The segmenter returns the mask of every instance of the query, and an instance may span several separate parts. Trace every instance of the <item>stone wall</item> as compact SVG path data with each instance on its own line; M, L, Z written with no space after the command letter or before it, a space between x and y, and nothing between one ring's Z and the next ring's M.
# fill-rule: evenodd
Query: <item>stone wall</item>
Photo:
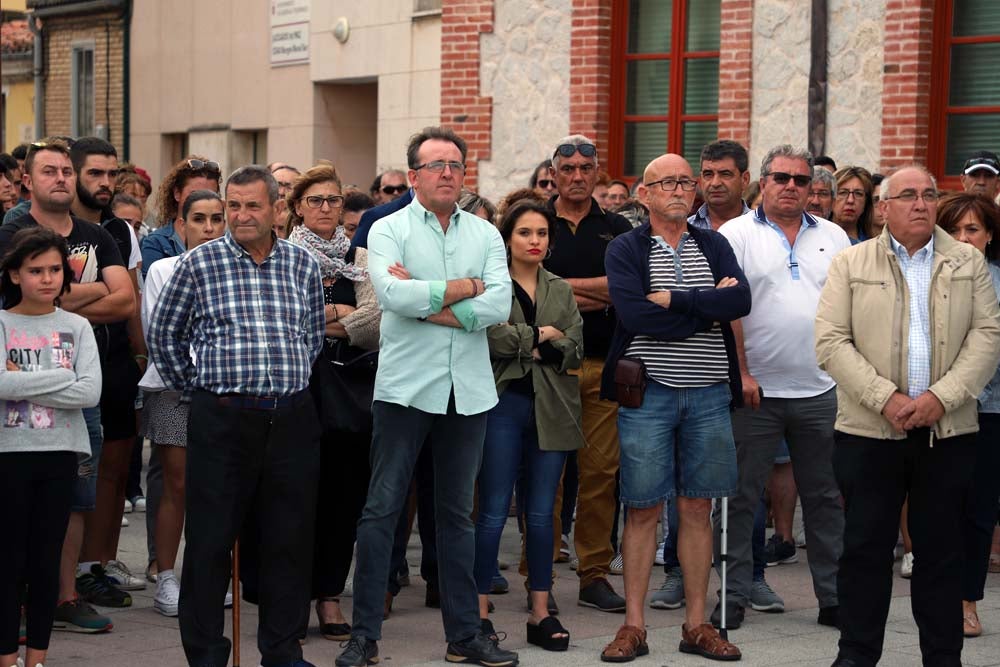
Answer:
M571 0L495 0L494 33L480 36L481 59L480 63L481 95L493 98L492 145L490 160L479 162L479 191L494 202L514 188L526 186L535 166L547 157L558 140L569 133L570 42Z
M839 166L858 165L874 171L878 169L882 126L882 74L885 37L884 28L886 0L829 0L828 71L828 107L826 145L826 153L834 158Z

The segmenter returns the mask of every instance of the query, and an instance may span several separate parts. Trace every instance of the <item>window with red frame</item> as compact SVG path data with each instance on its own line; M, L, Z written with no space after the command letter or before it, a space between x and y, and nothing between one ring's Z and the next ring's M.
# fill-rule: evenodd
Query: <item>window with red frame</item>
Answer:
M702 146L717 139L720 29L720 0L615 0L613 20L611 142L609 157L611 171L620 176L638 176L653 158L668 151L682 154L693 164L697 164Z
M978 150L1000 151L1000 86L996 69L1000 61L1000 2L996 0L938 0L935 9L935 43L931 106L931 127L928 151L929 165L933 172L943 177L946 187L958 187L957 179L968 156Z

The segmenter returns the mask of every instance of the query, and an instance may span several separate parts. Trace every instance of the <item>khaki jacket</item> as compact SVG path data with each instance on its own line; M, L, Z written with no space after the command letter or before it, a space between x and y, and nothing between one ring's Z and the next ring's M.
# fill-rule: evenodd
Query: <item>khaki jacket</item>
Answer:
M858 436L881 439L902 439L880 412L896 390L907 394L909 307L909 292L886 228L879 237L844 250L833 259L818 307L815 330L817 363L837 381L838 401L837 430ZM932 439L952 437L978 431L977 397L993 374L1000 356L1000 311L984 256L971 245L958 242L936 226L930 294L931 391L944 405L945 415L934 425Z
M558 367L548 364L535 363L532 354L534 335L532 327L528 326L519 302L513 296L509 323L490 326L488 330L489 348L498 394L502 393L511 381L531 374L534 391L535 416L540 449L544 451L569 451L581 448L585 445L582 431L580 391L578 377L566 372L581 367L583 355L583 324L572 289L566 281L540 267L535 297L536 309L535 326L553 326L564 333L564 337L551 343L562 355L562 362Z

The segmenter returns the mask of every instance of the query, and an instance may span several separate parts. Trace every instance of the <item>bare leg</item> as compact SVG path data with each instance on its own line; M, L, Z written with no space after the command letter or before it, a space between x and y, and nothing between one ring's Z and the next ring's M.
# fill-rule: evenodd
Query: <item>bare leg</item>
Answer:
M793 541L793 520L797 496L797 489L791 463L774 465L768 485L774 519L775 532L785 541Z
M15 667L16 663L19 654L20 653L16 652L11 654L0 655L0 667Z
M638 509L630 507L627 514L621 549L624 565L624 576L626 607L626 625L644 628L645 597L649 586L649 579L655 555L656 545L656 526L662 510L662 502L652 507Z
M487 619L489 613L488 608L489 600L488 595L479 594L478 597L479 610L479 614L481 619Z
M44 665L47 654L47 650L43 650L28 648L26 652L26 658L25 665L32 667L39 664Z
M713 536L711 520L711 499L678 497L679 530L678 535L678 555L683 575L686 604L685 620L688 628L698 627L705 622L705 603L713 554Z
M76 599L77 595L75 586L77 569L84 533L85 515L81 512L72 512L69 521L62 549L60 569L60 585L59 602Z
M339 601L331 598L318 600L318 614L322 623L343 624L347 622L341 610Z
M161 572L174 569L184 522L185 471L186 451L183 447L154 445L159 448L158 453L163 469L163 491L156 519L157 572Z
M908 500L904 501L901 513L900 526L905 554L906 553L912 553L913 547L908 526Z

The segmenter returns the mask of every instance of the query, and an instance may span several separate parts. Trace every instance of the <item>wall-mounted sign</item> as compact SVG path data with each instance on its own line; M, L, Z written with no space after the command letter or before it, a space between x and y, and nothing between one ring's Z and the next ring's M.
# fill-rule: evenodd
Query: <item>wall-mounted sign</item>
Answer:
M309 62L309 40L310 0L270 0L271 50L270 63L274 66L305 64Z

